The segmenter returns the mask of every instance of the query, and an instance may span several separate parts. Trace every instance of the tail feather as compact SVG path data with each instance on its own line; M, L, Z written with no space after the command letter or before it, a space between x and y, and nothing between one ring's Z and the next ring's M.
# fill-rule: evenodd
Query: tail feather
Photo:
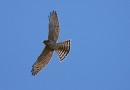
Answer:
M56 51L58 55L58 56L61 61L66 57L70 50L70 40L65 41L60 43L58 43L58 49Z

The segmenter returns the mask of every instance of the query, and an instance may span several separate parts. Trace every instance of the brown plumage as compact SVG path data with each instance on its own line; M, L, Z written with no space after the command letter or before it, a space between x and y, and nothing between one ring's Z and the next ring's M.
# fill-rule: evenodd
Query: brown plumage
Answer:
M52 56L54 50L56 50L57 53L60 60L62 61L69 52L70 50L70 40L65 41L60 43L56 43L56 42L58 39L59 34L60 30L58 18L56 11L52 11L50 14L49 19L49 29L48 40L44 40L43 43L46 45L44 49L38 58L37 61L33 64L32 69L31 71L33 76L34 76L43 68L48 64Z

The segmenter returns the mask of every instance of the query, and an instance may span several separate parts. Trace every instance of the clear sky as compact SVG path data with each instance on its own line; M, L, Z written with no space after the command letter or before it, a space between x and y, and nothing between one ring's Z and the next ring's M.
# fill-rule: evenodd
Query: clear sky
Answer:
M0 0L0 71L0 90L130 90L130 0ZM72 43L70 52L63 62L60 62L56 53L54 53L52 58L49 64L39 73L35 77L31 75L32 66L35 61L40 54L44 47L43 40L47 39L48 35L48 16L52 10L56 10L58 14L60 25L60 36L58 42L65 41L63 40L71 39Z

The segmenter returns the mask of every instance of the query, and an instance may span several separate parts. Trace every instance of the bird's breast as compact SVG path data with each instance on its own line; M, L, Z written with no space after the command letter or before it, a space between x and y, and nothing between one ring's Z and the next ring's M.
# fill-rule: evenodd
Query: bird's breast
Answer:
M56 50L58 47L57 43L53 42L49 42L49 44L47 46L51 49L52 49Z

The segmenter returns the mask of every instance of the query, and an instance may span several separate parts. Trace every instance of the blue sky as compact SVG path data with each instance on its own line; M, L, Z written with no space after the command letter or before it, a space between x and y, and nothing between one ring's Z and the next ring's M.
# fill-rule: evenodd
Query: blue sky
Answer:
M0 63L0 90L130 90L130 0L67 0L12 0L0 0ZM39 73L35 77L31 76L31 72L32 66L35 61L40 54L44 47L43 40L47 39L48 35L48 15L52 10L56 10L58 14L60 25L60 33L59 42L69 39L72 41L71 48L70 52L63 62L59 62L57 54L55 52L49 64Z

